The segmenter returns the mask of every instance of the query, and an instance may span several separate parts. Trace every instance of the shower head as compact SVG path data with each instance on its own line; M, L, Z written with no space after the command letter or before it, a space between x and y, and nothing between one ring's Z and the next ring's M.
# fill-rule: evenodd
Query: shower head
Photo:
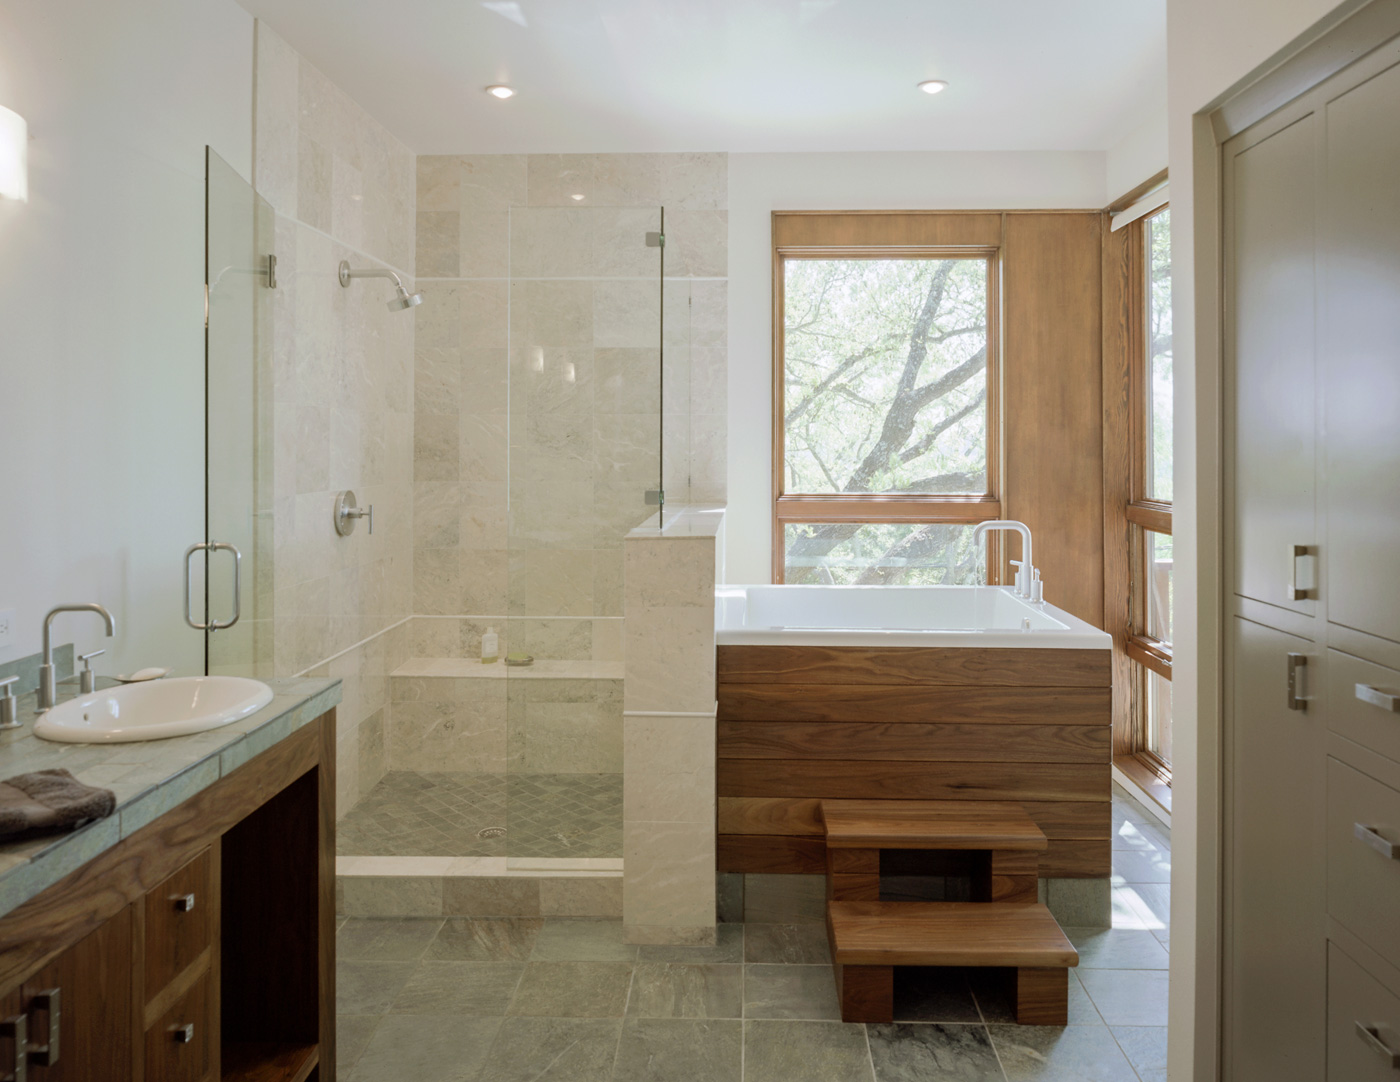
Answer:
M421 304L423 299L421 293L409 294L400 283L397 287L396 296L387 303L387 308L391 311L398 311L407 309Z
M421 304L423 299L420 293L409 294L403 285L397 273L388 269L355 270L350 267L348 261L342 260L339 266L339 280L342 287L348 288L354 278L379 277L391 279L396 286L396 296L386 305L390 311L402 311Z

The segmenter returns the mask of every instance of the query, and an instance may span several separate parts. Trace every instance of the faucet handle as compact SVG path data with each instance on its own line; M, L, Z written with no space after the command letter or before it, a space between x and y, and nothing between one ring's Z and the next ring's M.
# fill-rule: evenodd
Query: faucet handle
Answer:
M91 659L101 655L105 654L105 648L78 656L83 663L83 668L80 674L80 694L89 694L95 691L95 675L91 667Z
M17 700L9 686L19 681L19 676L15 675L0 681L0 715L0 730L19 728L21 724L17 719Z

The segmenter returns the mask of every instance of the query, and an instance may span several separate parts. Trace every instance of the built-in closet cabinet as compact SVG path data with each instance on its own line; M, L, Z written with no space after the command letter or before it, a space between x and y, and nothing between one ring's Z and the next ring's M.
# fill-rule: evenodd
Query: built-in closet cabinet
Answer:
M1223 847L1223 1062L1228 1082L1344 1082L1395 1077L1400 1052L1400 398L1400 49L1392 40L1223 143L1224 375L1226 615Z

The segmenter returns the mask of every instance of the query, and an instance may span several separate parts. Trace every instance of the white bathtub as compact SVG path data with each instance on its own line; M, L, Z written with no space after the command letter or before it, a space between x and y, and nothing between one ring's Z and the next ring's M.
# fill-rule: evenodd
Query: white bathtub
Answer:
M1008 587L964 586L898 587L874 586L791 586L759 585L716 587L716 636L718 645L777 645L918 647L978 647L1111 649L1110 635L1050 604L1032 604L1014 595Z

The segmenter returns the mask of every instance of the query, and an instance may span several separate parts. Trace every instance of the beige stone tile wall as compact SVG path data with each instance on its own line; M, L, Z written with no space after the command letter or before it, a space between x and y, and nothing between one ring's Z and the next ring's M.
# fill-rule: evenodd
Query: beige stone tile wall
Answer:
M278 278L272 313L272 512L273 672L280 677L310 670L342 678L346 693L338 714L338 812L343 815L385 772L389 673L409 656L408 616L412 612L414 317L386 310L393 286L383 280L357 280L347 289L338 284L338 263L394 269L412 290L416 183L414 155L328 79L260 21L256 41L254 185L274 208ZM375 506L374 533L362 522L348 539L335 534L332 510L336 493L353 488L361 505Z

